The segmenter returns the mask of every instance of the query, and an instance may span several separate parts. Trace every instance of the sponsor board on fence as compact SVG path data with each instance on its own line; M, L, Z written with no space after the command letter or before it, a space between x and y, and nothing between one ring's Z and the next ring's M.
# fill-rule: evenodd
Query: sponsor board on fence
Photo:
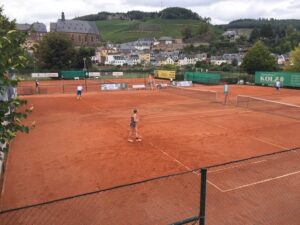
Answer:
M133 84L132 87L134 89L146 89L146 88L145 84Z
M101 90L105 91L106 90L116 90L127 89L128 87L129 86L125 83L114 83L112 84L103 84L100 86Z
M280 81L282 86L293 87L300 87L300 73L290 72L259 72L259 71L255 73L255 83L258 84L263 85L274 86L276 81Z
M100 77L101 76L100 72L88 72L88 76L91 77Z
M176 75L176 71L160 70L156 70L155 73L155 77L159 78L174 79L175 79Z
M32 77L35 78L49 78L53 77L54 78L59 76L58 73L32 73Z
M174 86L181 87L189 87L193 86L192 81L177 81L179 82L174 82L172 83L176 85Z
M113 72L112 74L113 76L117 76L118 77L119 76L123 76L123 72Z

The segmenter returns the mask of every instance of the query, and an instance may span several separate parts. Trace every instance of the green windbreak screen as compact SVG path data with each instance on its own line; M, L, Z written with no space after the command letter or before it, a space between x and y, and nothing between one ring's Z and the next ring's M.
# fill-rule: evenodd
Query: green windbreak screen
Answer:
M80 78L84 78L86 73L85 71L61 71L60 74L63 79L74 79L76 77Z
M221 77L220 74L216 73L212 73L194 72L186 72L185 75L185 80L191 81L199 83L208 84L219 84L220 82Z
M287 87L300 87L300 73L286 72L256 72L255 75L255 83L257 84L269 86L274 86L277 79L278 80L280 81L282 86Z

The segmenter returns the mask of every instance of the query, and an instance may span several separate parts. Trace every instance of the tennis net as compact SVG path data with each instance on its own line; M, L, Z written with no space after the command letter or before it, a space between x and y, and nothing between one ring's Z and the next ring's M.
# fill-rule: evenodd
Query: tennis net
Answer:
M299 120L300 120L300 106L276 101L259 98L255 97L242 95L238 95L236 101L236 105L239 107L244 107L252 110L264 112L277 115L294 119Z
M216 91L208 90L190 89L182 87L176 87L170 86L163 91L176 95L186 96L187 97L197 99L206 101L215 102L217 101L217 93Z

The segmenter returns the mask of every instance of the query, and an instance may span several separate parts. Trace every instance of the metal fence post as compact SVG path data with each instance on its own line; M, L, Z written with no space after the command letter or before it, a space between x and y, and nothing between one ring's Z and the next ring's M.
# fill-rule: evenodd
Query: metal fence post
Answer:
M205 215L206 197L206 182L207 170L206 168L202 168L201 171L201 182L200 187L201 185L200 198L200 216L199 214L200 225L205 225Z

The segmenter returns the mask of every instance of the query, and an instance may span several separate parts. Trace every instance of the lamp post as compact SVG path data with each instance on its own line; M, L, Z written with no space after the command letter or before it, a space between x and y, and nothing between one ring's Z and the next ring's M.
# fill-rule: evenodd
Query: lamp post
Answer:
M86 63L86 57L84 57L83 59L84 65L84 69L83 67L84 75L85 83L86 93L87 91L87 79L86 70L87 72Z
M84 66L83 70L86 71L86 57L83 58Z

